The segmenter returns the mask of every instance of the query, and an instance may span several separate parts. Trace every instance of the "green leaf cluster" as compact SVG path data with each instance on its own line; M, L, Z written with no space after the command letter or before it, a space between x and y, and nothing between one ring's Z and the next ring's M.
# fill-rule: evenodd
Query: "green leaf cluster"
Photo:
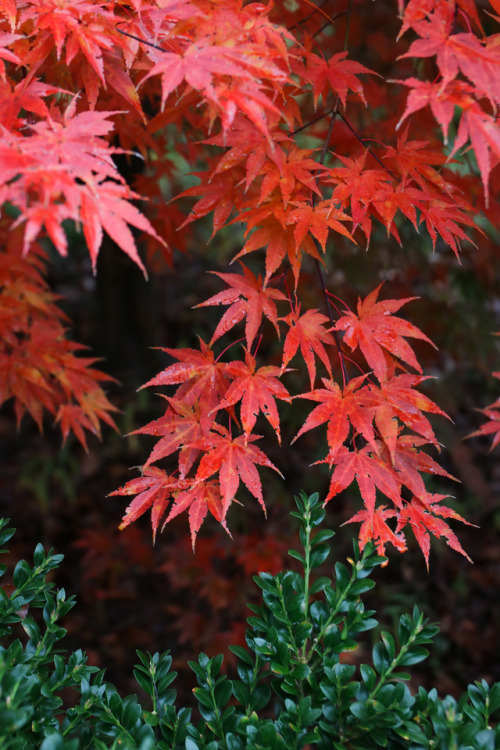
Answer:
M7 750L62 750L122 748L129 750L290 750L305 748L356 750L379 748L422 750L493 750L500 747L500 726L496 725L500 708L500 682L490 687L484 680L471 685L458 701L421 688L413 695L407 684L410 676L406 669L425 659L438 627L428 623L417 607L401 616L396 635L382 631L372 651L371 662L358 667L344 662L340 655L357 648L359 635L376 627L375 611L365 609L362 596L375 585L371 575L375 567L385 562L370 545L362 553L355 542L353 557L345 564L337 562L331 577L314 576L312 572L329 558L332 530L319 529L325 514L316 494L308 497L303 493L296 499L301 549L289 552L300 563L301 573L289 569L275 576L263 572L254 578L262 593L261 605L251 607L245 646L230 647L237 658L237 674L231 680L221 671L223 656L210 658L204 654L190 664L198 684L193 690L200 719L194 719L191 708L177 707L171 654L137 653L140 662L133 672L138 684L148 697L145 707L135 695L122 698L114 686L104 680L104 672L87 664L84 652L65 653L58 644L67 632L58 622L76 603L46 578L61 562L61 556L36 548L32 567L24 560L15 567L12 586L0 588L0 748ZM14 533L0 520L0 546L4 545Z

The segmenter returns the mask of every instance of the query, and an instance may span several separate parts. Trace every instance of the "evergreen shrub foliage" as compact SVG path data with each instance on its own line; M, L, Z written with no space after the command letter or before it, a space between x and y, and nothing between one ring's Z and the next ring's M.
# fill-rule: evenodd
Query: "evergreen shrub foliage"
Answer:
M12 583L0 588L0 749L5 750L64 750L118 748L129 750L282 750L310 748L343 750L377 748L488 750L500 749L500 726L496 725L500 704L500 682L490 687L484 680L470 685L458 701L451 697L440 698L435 689L410 692L407 668L424 660L438 629L427 621L417 607L400 617L397 635L382 631L373 649L371 663L357 666L343 662L341 654L356 649L360 635L378 626L374 611L364 608L363 595L375 586L371 572L385 561L370 543L361 553L355 541L353 557L345 564L336 562L332 577L315 577L312 572L328 559L333 531L319 528L326 514L315 493L309 498L303 493L296 499L301 551L289 550L299 564L301 573L289 569L274 576L264 572L254 578L262 593L262 600L248 619L247 647L231 647L237 658L237 675L233 680L221 672L223 656L209 658L203 653L190 666L196 678L196 708L177 707L170 653L137 653L140 661L133 674L146 697L143 702L133 695L122 698L113 685L105 681L104 671L89 665L81 649L69 654L59 647L66 632L59 622L76 602L47 579L63 557L36 547L32 567L24 559L15 566ZM14 533L3 519L0 523L0 546L4 545Z

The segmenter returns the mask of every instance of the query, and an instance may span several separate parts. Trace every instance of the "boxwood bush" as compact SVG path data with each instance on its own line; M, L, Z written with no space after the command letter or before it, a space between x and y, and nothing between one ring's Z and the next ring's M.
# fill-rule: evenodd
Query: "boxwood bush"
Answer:
M410 690L408 668L425 659L438 627L428 623L417 607L400 617L397 633L381 632L372 650L371 663L357 666L342 662L340 655L356 648L359 635L378 626L374 611L365 609L362 596L375 585L371 573L383 560L370 545L361 553L356 543L348 563L335 562L332 577L315 577L312 572L328 559L333 531L319 528L326 515L315 494L308 498L303 492L296 500L301 551L289 550L299 564L301 573L289 569L274 576L264 572L254 578L262 593L260 606L251 607L245 646L230 647L237 658L237 677L230 679L221 672L223 657L208 658L204 653L190 665L197 683L193 690L198 710L177 706L170 653L137 653L139 662L134 671L136 682L148 696L144 704L134 694L123 698L105 678L104 671L88 665L81 649L69 654L59 646L66 632L59 622L76 602L46 578L62 562L62 557L37 545L32 566L22 559L15 567L12 584L0 588L0 748L4 750L63 750L121 748L128 750L289 750L303 748L350 750L381 748L416 750L493 750L500 747L500 728L496 725L500 704L500 682L490 687L484 680L470 685L459 700L420 688L414 695ZM0 546L4 547L15 531L0 521Z

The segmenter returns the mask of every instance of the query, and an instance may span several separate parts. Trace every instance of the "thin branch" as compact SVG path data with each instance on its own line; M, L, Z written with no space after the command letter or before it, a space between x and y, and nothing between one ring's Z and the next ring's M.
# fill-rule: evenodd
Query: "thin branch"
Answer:
M337 101L331 113L331 119L319 161L323 165L327 153L336 117L339 113L340 97L337 95ZM330 304L327 293L326 285L319 261L315 259L316 268L320 281L328 317L332 328L335 329L335 325ZM341 346L341 340L338 331L333 330L333 334L339 357L342 373L344 387L349 381L349 379ZM344 38L344 51L347 50L352 10L352 0L349 0ZM315 239L316 246L320 249L319 242ZM313 206L315 201L314 194L312 198Z
M332 329L335 329L335 320L334 322L323 273L319 261L315 258L315 265L322 289L326 310ZM338 113L340 101L340 97L337 97L337 102L331 113L331 117L328 131L319 160L320 164L323 164L326 157L331 136L336 117ZM333 330L333 334L340 362L344 386L350 381L347 373L341 346L341 340L338 331ZM315 245L320 252L321 249L318 240L314 238ZM312 204L314 205L316 196L312 195Z
M329 21L323 24L312 36L313 38L319 35L322 31L340 18L346 15L348 11L343 11L335 16Z
M339 333L335 328L335 322L332 315L331 308L327 295L327 291L322 271L318 260L314 259L323 294L326 304L327 314L333 331L333 335L338 353L341 367L344 387L349 381L349 379L344 361L344 357L341 346L341 341ZM314 240L320 250L321 249L316 239Z
M315 7L314 3L309 0L303 0L308 4L315 9L307 17L293 26L287 30L292 30L306 22L308 19L317 13L319 13L327 19L330 24L336 19L332 19L322 8L326 3L326 0L322 0L321 4Z
M343 47L344 53L348 48L348 44L350 28L350 23L352 12L352 0L348 0L348 8L346 12L347 16L346 25L344 36L344 42Z
M330 115L336 110L338 105L337 104L329 110L319 115L302 126L291 132L289 135L293 137L300 132L314 124L324 118Z
M400 182L399 178L385 165L372 149L350 124L342 113L338 112L340 118L341 118L348 128L356 138L370 154L379 164L396 182Z
M339 109L340 98L338 96L336 104L334 108L331 113L331 117L328 131L325 140L319 161L323 165L327 153L330 140L334 125L335 119L339 113L338 111Z
M169 52L166 49L135 35L124 31L117 27L125 21L120 21L115 27L118 32L119 33L126 36L155 49L164 52Z
M322 0L319 6L317 6L315 10L311 11L307 16L300 21L288 28L288 31L292 31L306 23L309 19L318 13L321 7L326 4L327 0Z

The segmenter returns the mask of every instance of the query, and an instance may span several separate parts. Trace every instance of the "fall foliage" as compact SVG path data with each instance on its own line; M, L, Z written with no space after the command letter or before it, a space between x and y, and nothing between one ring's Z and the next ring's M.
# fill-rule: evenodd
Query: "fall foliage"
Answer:
M0 7L0 159L3 249L0 258L1 402L13 397L18 420L27 410L41 426L43 408L53 415L66 438L70 430L86 446L85 430L99 435L101 420L113 426L112 407L100 385L106 378L88 358L74 356L78 346L65 338L63 318L42 276L47 246L64 255L69 252L65 221L81 228L94 271L105 234L146 273L159 249L169 264L187 244L195 222L211 214L213 244L224 228L233 225L236 239L231 273L216 271L222 289L196 307L224 307L210 341L199 340L197 348L162 348L171 362L143 387L165 388L163 416L135 431L158 439L139 475L112 494L131 498L121 528L151 510L153 536L178 514L187 511L193 547L207 513L230 530L228 512L244 487L265 511L264 469L281 472L266 451L258 426L267 421L283 446L294 437L280 429L280 405L300 399L314 404L294 439L318 427L323 430L323 462L332 472L325 503L356 482L363 505L345 523L360 522L360 545L372 539L382 554L389 543L404 552L412 530L428 563L431 534L465 555L447 520L464 520L444 502L446 495L428 489L427 476L454 477L436 460L439 444L428 415L447 416L426 394L419 342L433 346L426 333L407 320L414 298L391 298L390 284L377 284L352 310L327 282L338 248L351 244L376 254L380 228L404 250L406 232L419 232L422 245L459 257L462 245L484 243L499 211L493 185L500 154L497 108L500 102L499 2L492 0L487 7L469 0L410 0L380 9L379 24L387 14L400 25L390 48L379 53L384 64L370 68L366 42L355 35L365 3L244 3L238 0L108 0L5 0ZM180 189L172 152L184 158L199 183ZM303 277L312 268L317 274L317 307L308 306ZM483 410L489 420L478 432L498 437L498 402ZM145 164L129 183L117 167L118 159ZM292 393L291 369L305 372L302 389ZM178 208L195 197L187 216Z

